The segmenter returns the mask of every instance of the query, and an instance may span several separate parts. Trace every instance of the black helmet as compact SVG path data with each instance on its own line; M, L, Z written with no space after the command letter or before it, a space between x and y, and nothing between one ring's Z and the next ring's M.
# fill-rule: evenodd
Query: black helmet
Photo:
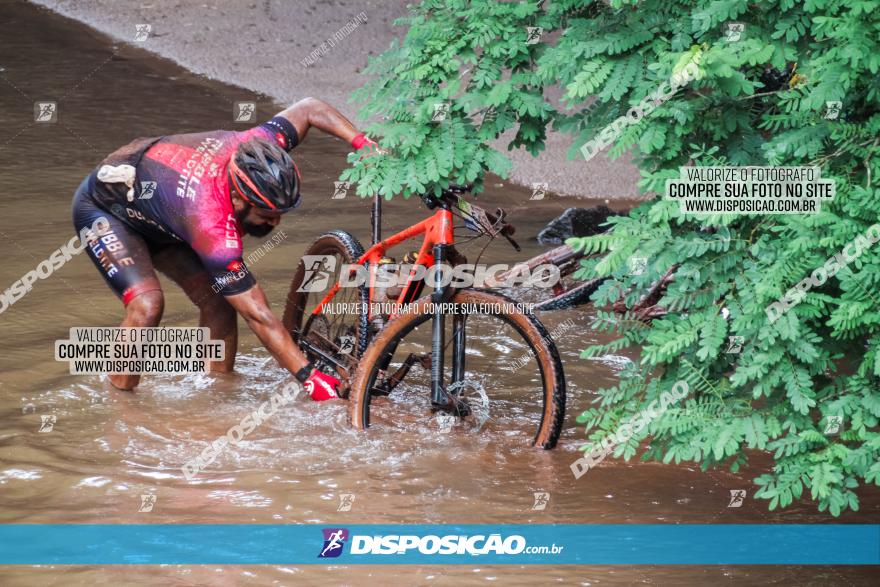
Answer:
M276 144L259 137L252 137L239 145L230 161L229 168L230 181L241 195L252 204L260 208L280 212L285 212L299 206L300 202L299 186L300 182L300 174L289 154Z

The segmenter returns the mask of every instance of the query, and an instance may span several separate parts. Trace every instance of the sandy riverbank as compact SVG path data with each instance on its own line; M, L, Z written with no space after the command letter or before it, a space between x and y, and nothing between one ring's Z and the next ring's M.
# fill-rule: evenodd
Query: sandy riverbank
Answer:
M394 37L403 36L405 28L393 26L393 21L406 14L407 0L365 1L342 0L314 2L271 0L216 0L212 2L185 2L181 0L33 0L38 4L88 24L113 37L131 42L137 23L150 23L151 35L142 46L199 74L266 94L284 104L309 96L322 98L359 123L356 106L348 102L348 96L361 82L358 72L366 65L368 56L381 53ZM526 186L534 182L547 182L551 191L559 194L615 199L636 197L638 173L627 157L613 162L600 155L587 162L581 160L567 161L565 153L570 144L570 137L551 134L546 149L537 160L521 150L511 154L515 167L511 179ZM327 39L359 15L361 22L343 39L307 67L303 64Z

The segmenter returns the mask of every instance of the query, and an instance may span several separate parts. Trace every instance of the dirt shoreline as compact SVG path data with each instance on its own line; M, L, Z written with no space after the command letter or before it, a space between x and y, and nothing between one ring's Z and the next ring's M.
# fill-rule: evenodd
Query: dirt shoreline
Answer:
M232 0L192 3L172 0L31 0L36 4L87 24L116 39L132 43L136 24L151 24L150 38L137 45L201 75L262 93L282 103L289 103L308 96L318 97L334 105L360 125L365 123L356 116L357 106L348 102L348 97L360 83L359 71L366 65L368 56L380 54L394 37L402 37L406 29L393 26L393 20L405 15L409 0L388 0L384 2L343 0L309 3L272 0ZM553 194L613 200L638 198L638 173L627 156L612 162L600 154L588 162L581 160L567 161L565 154L571 138L551 132L545 150L538 159L521 150L509 154L515 164L510 180L525 186L544 181ZM335 36L337 40L329 41L349 22L358 24ZM500 140L496 147L506 152Z

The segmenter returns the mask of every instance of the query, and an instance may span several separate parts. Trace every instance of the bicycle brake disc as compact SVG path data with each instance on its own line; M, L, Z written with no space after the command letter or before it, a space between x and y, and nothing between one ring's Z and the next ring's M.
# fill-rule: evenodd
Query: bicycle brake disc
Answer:
M474 431L478 432L489 419L489 398L483 386L479 381L466 379L451 384L447 389L447 393L454 396L459 400L464 400L468 405L470 409L470 415L465 418L466 421L471 421L475 428Z

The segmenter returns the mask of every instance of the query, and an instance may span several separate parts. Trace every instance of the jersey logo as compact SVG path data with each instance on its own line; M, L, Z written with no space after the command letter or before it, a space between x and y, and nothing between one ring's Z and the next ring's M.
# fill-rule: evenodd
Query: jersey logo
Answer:
M212 137L206 137L199 145L187 161L179 174L176 191L178 197L195 200L197 193L197 186L200 186L202 178L206 171L215 169L214 157L223 145L223 141Z
M235 249L240 248L240 240L236 224L236 220L234 215L231 212L228 216L225 228L225 237L226 247Z

